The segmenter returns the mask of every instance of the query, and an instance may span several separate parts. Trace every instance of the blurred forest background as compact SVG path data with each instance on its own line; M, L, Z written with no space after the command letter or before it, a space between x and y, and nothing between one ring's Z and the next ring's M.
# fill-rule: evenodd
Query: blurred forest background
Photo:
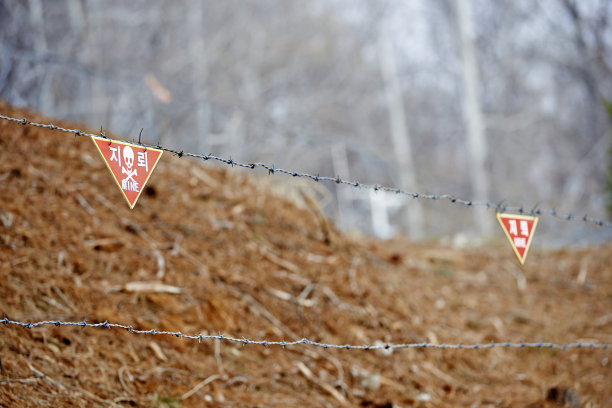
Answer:
M608 0L524 0L502 1L474 0L314 0L134 1L34 0L0 0L0 98L18 106L31 107L53 117L76 121L134 139L144 127L143 141L199 153L211 153L245 162L263 161L287 169L393 186L423 193L447 193L462 198L546 208L606 219L606 175L610 160L610 122L604 104L612 99L612 2ZM359 231L385 238L401 233L413 239L450 239L457 244L502 236L492 211L475 210L444 202L421 200L341 186L310 183L325 210L342 229ZM587 244L611 239L611 229L542 217L535 242L542 245Z

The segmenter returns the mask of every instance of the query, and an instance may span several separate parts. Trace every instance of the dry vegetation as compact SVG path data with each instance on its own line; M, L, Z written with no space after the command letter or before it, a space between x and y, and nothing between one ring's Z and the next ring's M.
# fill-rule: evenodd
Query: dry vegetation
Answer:
M134 211L130 211L90 140L1 121L0 132L0 313L19 320L64 319L124 323L140 328L212 334L270 340L308 338L330 343L421 342L471 343L497 341L612 342L612 247L547 252L533 248L527 266L521 269L508 247L461 250L402 241L378 242L341 236L311 205L300 208L268 192L262 182L237 169L219 169L165 154ZM403 350L388 354L371 351L323 350L305 346L282 348L183 340L172 337L133 335L121 330L47 327L31 330L12 326L0 327L0 406L144 406L167 407L216 406L426 406L576 406L605 407L612 401L610 350L489 350L483 351ZM179 288L181 293L161 293L133 282L159 282ZM40 120L44 118L0 104L2 113Z

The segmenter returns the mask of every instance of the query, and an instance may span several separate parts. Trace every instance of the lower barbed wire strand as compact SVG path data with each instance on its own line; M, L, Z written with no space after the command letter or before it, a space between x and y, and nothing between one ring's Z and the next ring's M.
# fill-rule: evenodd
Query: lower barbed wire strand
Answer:
M236 338L222 334L214 335L204 335L200 334L194 335L185 334L180 331L173 332L154 329L146 330L134 329L133 326L107 322L89 323L85 321L72 321L50 320L31 322L23 322L12 320L5 317L0 322L5 326L17 326L28 329L32 329L44 326L73 326L93 328L111 328L122 329L132 334L174 336L183 339L195 340L199 342L203 340L217 340L238 343L243 345L280 346L284 349L288 346L305 345L327 349L360 350L381 350L386 351L398 349L405 349L424 348L449 350L482 350L496 348L508 348L512 349L525 348L544 348L564 350L569 348L602 349L606 350L612 348L612 344L587 342L577 342L562 344L558 344L550 342L496 342L477 344L437 344L425 342L419 343L394 344L390 343L370 345L330 344L313 341L306 338L290 341L253 340L245 338Z
M568 221L579 221L604 227L612 227L612 222L590 217L586 215L581 216L560 213L553 209L535 209L527 211L521 206L502 205L484 201L471 201L457 198L450 194L424 194L416 192L411 192L398 188L362 183L358 181L345 180L338 177L326 177L288 170L261 163L242 163L235 160L209 154L199 154L181 151L161 146L156 146L139 143L129 142L135 145L139 145L146 148L154 148L174 154L180 157L190 157L198 159L216 161L228 165L251 169L260 168L265 169L270 174L282 173L294 177L306 178L318 182L323 181L346 185L353 187L406 195L415 199L440 200L447 200L454 204L459 204L470 207L484 207L504 212L518 212L523 215L537 216L546 215ZM76 129L70 129L51 124L36 123L24 118L21 119L0 114L0 119L25 125L49 129L87 137L101 137L109 139L104 133L98 134L89 133Z

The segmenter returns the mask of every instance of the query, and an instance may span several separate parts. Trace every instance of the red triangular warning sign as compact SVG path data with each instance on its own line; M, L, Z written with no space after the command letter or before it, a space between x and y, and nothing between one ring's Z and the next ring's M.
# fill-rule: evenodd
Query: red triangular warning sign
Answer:
M147 148L137 145L99 137L91 137L101 155L132 210L136 202L163 152L162 150L151 148Z
M497 213L497 218L501 226L521 264L524 264L534 233L538 221L538 217L520 215Z

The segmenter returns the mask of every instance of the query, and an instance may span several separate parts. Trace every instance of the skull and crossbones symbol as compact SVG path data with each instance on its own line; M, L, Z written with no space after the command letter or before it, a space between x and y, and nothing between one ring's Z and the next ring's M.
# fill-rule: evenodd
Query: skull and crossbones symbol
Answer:
M122 173L127 175L123 182L125 183L130 180L134 183L136 181L132 178L137 175L137 168L132 169L134 162L134 152L130 146L125 146L123 150L123 156L124 162L127 167L122 167Z

